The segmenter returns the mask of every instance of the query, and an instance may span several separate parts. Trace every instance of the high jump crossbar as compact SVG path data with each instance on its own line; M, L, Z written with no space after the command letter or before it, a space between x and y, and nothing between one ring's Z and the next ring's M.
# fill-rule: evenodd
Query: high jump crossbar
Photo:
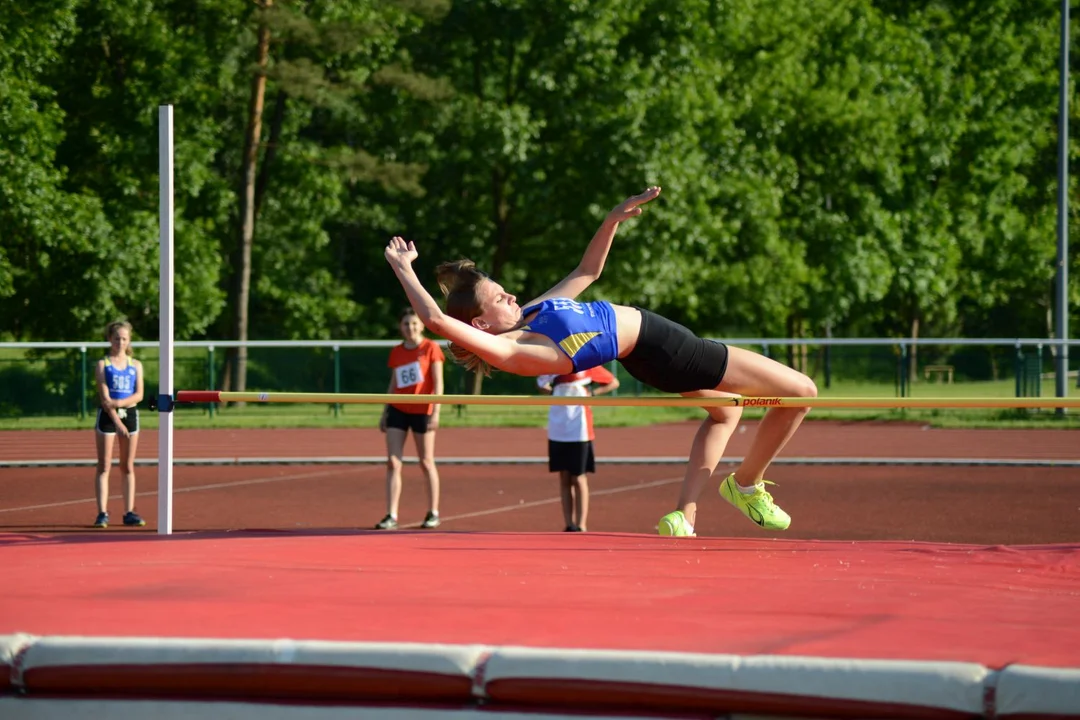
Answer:
M595 407L716 407L809 408L871 408L888 409L911 408L982 408L995 409L1080 408L1080 398L956 398L934 397L923 398L795 397L737 397L617 396L587 397L515 395L352 394L344 393L188 391L176 392L175 403L213 403L236 402L266 403L362 404L426 405L431 404L454 405L501 405L550 406L587 405Z

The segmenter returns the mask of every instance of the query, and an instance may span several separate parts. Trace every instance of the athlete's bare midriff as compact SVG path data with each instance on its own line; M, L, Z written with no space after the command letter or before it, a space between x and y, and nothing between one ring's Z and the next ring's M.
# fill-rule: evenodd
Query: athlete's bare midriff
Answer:
M639 337L641 326L641 314L638 309L627 306L611 304L615 313L618 341L619 358L626 357L635 347Z

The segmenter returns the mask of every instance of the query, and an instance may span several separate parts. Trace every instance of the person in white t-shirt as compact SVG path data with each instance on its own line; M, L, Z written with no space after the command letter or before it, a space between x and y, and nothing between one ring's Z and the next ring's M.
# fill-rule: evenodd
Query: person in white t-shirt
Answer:
M595 473L595 462L593 442L595 438L591 406L574 405L570 406L550 406L547 431L548 437L549 472L559 472L562 507L567 532L586 531L589 500L587 473ZM540 391L558 396L585 397L610 393L619 387L619 380L601 365L587 370L564 375L542 375L537 378Z

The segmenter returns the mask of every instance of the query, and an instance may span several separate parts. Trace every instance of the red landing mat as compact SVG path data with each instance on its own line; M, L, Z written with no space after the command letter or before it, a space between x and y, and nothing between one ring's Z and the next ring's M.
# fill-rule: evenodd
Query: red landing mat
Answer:
M1080 545L989 547L939 544L670 538L609 534L344 533L327 535L243 532L162 537L59 537L0 535L0 564L7 579L0 601L0 634L297 639L507 645L546 647L972 662L996 669L1014 663L1080 669L1080 629L1075 620L1080 601Z
M993 547L936 544L672 538L610 534L328 533L241 533L125 537L0 535L0 563L7 581L0 602L0 716L48 720L91 714L139 714L187 720L223 713L244 720L291 720L298 703L327 720L350 720L363 707L366 718L540 718L539 712L648 716L757 714L895 720L1060 720L1080 717L1080 632L1074 620L1080 594L1080 545Z

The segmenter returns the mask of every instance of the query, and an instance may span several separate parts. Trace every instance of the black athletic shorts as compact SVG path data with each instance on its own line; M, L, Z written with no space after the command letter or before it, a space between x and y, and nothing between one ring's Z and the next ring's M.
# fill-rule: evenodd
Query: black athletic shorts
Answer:
M592 441L571 441L567 442L548 440L549 460L549 472L556 472L566 471L576 476L595 472L595 461Z
M405 431L411 430L416 434L423 434L428 432L429 426L430 415L422 414L406 413L391 405L387 407L387 417L386 424L387 428L393 428Z
M641 327L637 344L629 355L618 360L628 373L636 379L663 392L680 393L715 389L723 379L728 363L728 349L725 344L700 338L687 328L647 310L637 308L641 314Z
M121 416L121 422L131 434L137 433L139 429L138 409L133 407L129 408L117 409L117 414ZM116 434L117 429L110 415L99 408L95 428L100 432L106 434Z

